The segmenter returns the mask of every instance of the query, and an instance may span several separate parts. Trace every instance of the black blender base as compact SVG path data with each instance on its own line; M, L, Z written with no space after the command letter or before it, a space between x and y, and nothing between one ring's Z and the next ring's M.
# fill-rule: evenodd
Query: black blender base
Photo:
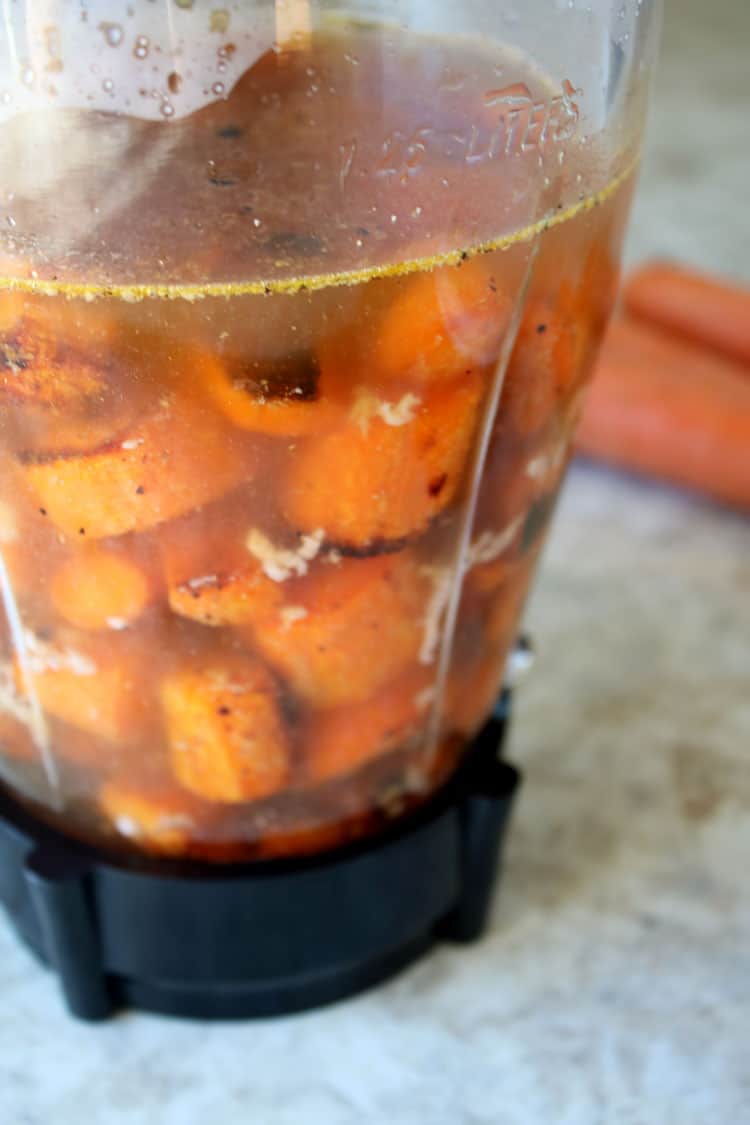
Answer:
M57 972L69 1012L85 1020L102 1020L124 1007L195 1018L244 1018L289 1013L334 1002L381 982L420 956L436 941L471 942L482 934L491 901L503 838L520 775L499 757L511 702L505 693L494 716L481 731L452 781L416 814L398 822L389 834L310 859L221 866L145 861L132 865L84 846L39 824L4 795L0 795L0 897L22 940Z

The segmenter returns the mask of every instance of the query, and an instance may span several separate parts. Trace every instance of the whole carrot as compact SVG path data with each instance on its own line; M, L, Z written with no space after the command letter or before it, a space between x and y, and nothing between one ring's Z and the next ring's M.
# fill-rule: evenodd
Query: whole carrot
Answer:
M577 437L577 450L593 457L697 489L738 508L750 510L750 379L744 367L652 326L624 318L614 322L608 333Z
M667 263L653 263L635 272L626 283L623 292L624 302L628 313L685 336L690 339L719 351L730 357L750 364L750 290Z

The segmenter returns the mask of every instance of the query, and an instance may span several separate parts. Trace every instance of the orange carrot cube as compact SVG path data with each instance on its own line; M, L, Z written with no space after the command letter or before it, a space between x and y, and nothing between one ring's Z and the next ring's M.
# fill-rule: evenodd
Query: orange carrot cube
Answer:
M98 795L97 807L116 835L146 851L166 855L181 855L187 852L196 827L194 811L184 796L164 786L154 791L143 789L135 785L112 780L103 785Z
M307 442L295 452L282 485L281 505L291 525L307 532L323 527L329 540L342 545L361 548L404 539L419 532L454 499L460 487L476 429L483 384L477 375L417 396L408 394L395 403L383 402L366 393L355 406L345 426Z
M162 683L161 696L173 772L180 785L208 801L238 803L265 798L283 787L289 777L289 739L280 710L276 689L271 677L260 665L250 660L217 660L198 669L181 671L168 675Z
M385 314L377 340L374 360L378 373L386 379L423 382L452 380L474 367L485 367L496 362L504 334L508 325L512 306L488 264L477 258L457 266L445 266L428 273L418 274L404 282L399 295Z
M366 701L417 658L423 635L423 622L430 586L408 552L395 555L366 559L343 559L337 566L319 561L307 577L290 581L285 588L287 600L285 607L254 625L253 636L266 659L277 669L300 699L319 709Z
M83 629L123 628L139 617L153 599L155 591L147 573L138 563L122 554L92 546L69 558L54 574L51 583L51 597L57 613L70 624Z
M252 462L246 451L232 444L222 423L200 402L166 396L164 405L120 439L85 455L28 456L22 459L25 478L52 520L64 533L95 538L115 536L152 527L222 495L252 472Z
M421 670L398 678L369 700L311 714L308 723L308 734L304 746L307 774L313 781L323 781L352 773L368 762L399 748L405 748L423 732L431 702L432 676Z

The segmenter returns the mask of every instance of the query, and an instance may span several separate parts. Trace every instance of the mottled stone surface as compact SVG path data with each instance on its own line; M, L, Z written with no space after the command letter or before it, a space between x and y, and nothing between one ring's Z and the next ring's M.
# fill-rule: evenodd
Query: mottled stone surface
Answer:
M750 1113L747 1023L750 1001L750 521L667 490L581 465L571 474L529 617L540 653L536 671L521 693L511 752L527 776L507 855L507 872L489 936L475 949L442 949L385 988L327 1011L262 1024L205 1026L131 1014L92 1029L64 1017L53 979L36 967L0 921L0 1122L4 1125L205 1125L355 1125L741 1125ZM750 11L745 0L673 0L648 162L637 207L633 253L669 252L750 278L750 242L746 217Z

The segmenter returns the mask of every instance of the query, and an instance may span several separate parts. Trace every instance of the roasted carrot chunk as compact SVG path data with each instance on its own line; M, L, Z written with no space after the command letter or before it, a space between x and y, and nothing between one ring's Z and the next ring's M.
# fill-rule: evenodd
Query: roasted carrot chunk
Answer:
M386 379L423 382L455 379L469 368L488 365L496 361L511 312L511 303L500 287L491 268L478 258L458 266L442 267L430 273L416 275L405 282L399 295L385 314L377 340L374 362L378 373Z
M145 791L140 787L116 781L109 781L100 790L97 803L100 811L117 835L144 850L169 855L179 855L187 852L196 827L193 813L184 796L165 787L155 791Z
M307 577L291 581L285 586L286 606L254 626L254 636L263 654L288 681L295 694L314 707L325 708L365 701L418 657L429 585L408 553L371 559L343 559L337 566L319 562Z
M555 307L544 301L532 302L524 316L503 389L500 406L499 425L510 428L521 437L537 432L549 421L556 409L563 406L567 397L585 374L584 361L589 344L587 329L575 307L575 294L571 286L564 285Z
M127 427L144 410L146 383L133 377L132 364L126 358L118 324L105 310L81 302L6 293L0 305L0 400L5 414L4 441L16 450L37 452L74 451L96 448Z
M108 390L108 374L113 362L111 352L118 330L112 319L87 306L84 313L73 303L60 307L49 298L11 295L4 305L4 324L0 324L0 393L6 401L26 402L60 407L81 403Z
M476 375L442 386L418 396L407 394L397 402L384 402L368 394L359 396L345 425L321 437L310 440L295 452L282 487L281 506L293 527L306 531L324 528L329 541L358 548L400 540L418 532L450 504L459 489L473 439L482 392L482 380Z
M279 436L297 436L325 432L339 421L344 410L344 403L332 381L320 369L313 353L302 353L271 363L244 366L229 363L224 368L217 363L204 366L205 388L224 415L240 428L263 434Z
M274 683L262 666L250 660L219 660L200 669L178 672L167 676L162 685L161 694L173 773L182 786L208 801L237 803L259 799L274 793L285 784L289 773L289 741L280 710Z
M249 624L261 615L270 613L283 600L279 585L266 575L259 561L250 553L247 544L257 500L248 490L240 489L217 503L200 508L160 529L159 540L170 605L175 613L210 626Z
M72 625L85 629L123 628L141 615L152 599L154 591L148 575L137 563L119 554L93 546L70 557L53 576L51 584L52 601L58 614Z
M27 633L25 652L16 657L16 673L19 689L28 697L37 699L43 711L105 741L119 742L139 735L148 721L148 709L144 694L143 663L130 651L112 651L110 646L78 644L76 639L63 638L47 643Z
M251 559L245 542L259 501L252 483L247 487L237 488L214 502L196 507L180 517L160 525L155 534L161 558L164 577L170 588L182 585L194 579L211 578L243 570Z
M198 401L167 397L163 406L119 440L84 455L29 456L22 459L25 478L53 522L67 534L101 538L144 530L217 498L253 471L247 452L233 445L220 421Z
M471 738L479 731L490 715L502 688L507 658L506 653L497 651L486 654L482 659L476 659L468 666L455 669L450 674L446 691L445 708L443 727L446 734L458 733L466 738Z
M321 781L349 774L368 762L395 749L407 746L424 728L431 701L432 677L422 670L400 677L367 701L311 714L309 724L309 732L305 745L307 774L312 780Z
M273 606L281 604L282 596L280 591L263 573L257 564L240 573L222 574L189 580L169 590L169 605L175 613L208 626L219 626L248 624L269 613Z

